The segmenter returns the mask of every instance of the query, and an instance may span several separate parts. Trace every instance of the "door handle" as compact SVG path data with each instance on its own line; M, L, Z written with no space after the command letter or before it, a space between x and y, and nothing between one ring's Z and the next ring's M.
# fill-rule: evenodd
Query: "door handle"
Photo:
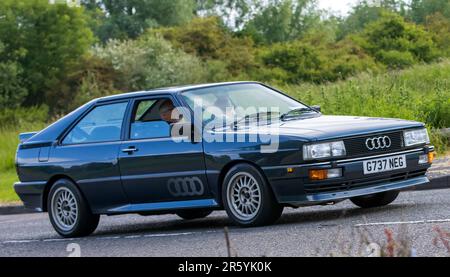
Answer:
M124 153L133 154L133 153L138 151L139 150L135 147L128 147L130 148L122 149L123 154Z

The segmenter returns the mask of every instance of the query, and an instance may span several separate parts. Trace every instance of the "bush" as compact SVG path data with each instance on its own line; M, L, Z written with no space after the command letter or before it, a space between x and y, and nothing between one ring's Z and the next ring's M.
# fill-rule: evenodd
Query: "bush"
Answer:
M449 91L443 92L445 91L438 91L436 96L430 99L424 101L420 111L421 111L426 122L431 126L437 128L442 128L450 126L450 95Z
M337 43L330 43L316 39L295 41L291 43L276 44L262 51L261 56L262 64L270 69L263 69L261 75L265 78L270 74L274 74L273 78L290 83L298 83L303 81L318 82L330 82L349 77L363 71L377 71L378 67L372 58L367 55L360 47L349 40L344 40Z
M395 69L400 69L405 68L411 66L416 63L416 60L411 52L400 51L394 50L384 51L386 50L380 50L377 54L377 59L382 63L389 66L390 68Z
M427 31L431 33L434 41L441 52L442 55L445 56L450 57L450 18L446 17L439 12L434 14L427 17L425 26L426 26Z
M1 126L0 131L5 129L18 128L22 126L27 126L31 125L35 123L45 123L49 118L49 110L47 106L44 105L39 107L21 108L16 108L12 109L10 108L0 109L0 118Z
M378 61L383 63L390 68L402 68L418 62L430 62L434 60L438 57L438 52L430 34L425 31L423 27L407 22L400 15L388 13L384 13L379 20L369 24L362 34L353 36L353 40L356 42Z
M95 98L117 93L124 85L120 83L120 73L114 69L110 62L104 60L92 55L85 55L80 61L78 65L74 67L70 73L50 90L47 93L48 98L47 102L50 106L52 115L64 114Z
M206 72L205 81L208 82L222 82L225 80L231 80L234 78L231 74L228 69L228 63L225 62L220 60L207 60L205 63L205 68Z
M208 17L206 18L197 18L185 26L180 27L164 28L150 31L154 33L160 33L164 38L168 40L176 47L183 50L187 53L195 55L205 61L213 60L220 61L225 64L227 69L234 77L247 72L255 65L253 42L250 38L244 38L234 37L230 31L225 27L221 23L218 17Z
M262 55L263 64L271 68L277 67L285 71L283 81L291 83L297 83L301 81L319 81L322 79L321 68L323 62L318 51L318 49L309 44L299 41L291 43L276 44L269 48Z
M174 49L170 43L159 36L150 33L143 36L138 40L134 41L129 40L125 41L111 40L104 47L98 46L94 48L93 55L111 64L114 69L119 72L119 82L123 89L130 90L138 90L200 82L204 80L206 75L202 62L194 56L187 54L180 50Z

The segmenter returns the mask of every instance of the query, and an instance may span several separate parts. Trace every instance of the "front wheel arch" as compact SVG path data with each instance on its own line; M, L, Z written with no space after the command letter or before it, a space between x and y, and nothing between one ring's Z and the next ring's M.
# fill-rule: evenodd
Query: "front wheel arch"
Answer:
M243 227L253 227L264 226L272 224L279 219L283 212L284 206L278 202L274 194L271 186L266 177L259 168L247 163L238 163L228 171L223 182L222 191L223 205L230 219L236 224ZM240 183L243 195L248 195L241 199L241 195L236 200L234 194L235 178L246 178L244 183ZM248 203L257 203L252 200L248 200L256 197L259 198L256 206ZM232 190L234 200L230 200L229 194ZM249 186L249 182L252 182L249 178L253 180L253 185ZM236 206L235 202L240 201L241 203ZM249 208L252 205L254 209ZM243 191L247 188L247 192Z
M266 175L261 168L261 167L254 163L246 160L237 160L230 162L224 166L220 172L220 174L218 180L218 199L221 206L222 207L224 207L224 203L222 197L222 190L224 183L224 181L225 177L230 170L235 166L241 164L246 164L251 166L258 170L261 175L265 180L269 186L269 188L271 191L273 195L275 195L271 184L268 179Z

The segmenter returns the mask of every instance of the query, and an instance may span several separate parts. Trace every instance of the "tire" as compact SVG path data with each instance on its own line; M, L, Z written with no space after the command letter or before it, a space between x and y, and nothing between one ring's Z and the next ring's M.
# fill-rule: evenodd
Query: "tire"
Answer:
M176 213L180 218L187 220L192 220L197 219L204 218L210 215L213 211L211 210L183 210L185 211L180 211Z
M353 198L351 200L354 204L362 208L372 208L386 206L390 204L396 200L400 193L399 191L389 191L385 192L373 195L359 197Z
M58 234L65 238L73 238L87 236L93 233L97 227L101 216L92 214L89 205L75 184L71 181L67 179L60 179L54 183L50 190L48 197L47 205L50 221L53 227Z
M247 164L238 164L229 170L224 179L222 187L222 196L224 207L230 219L236 224L242 227L254 227L270 225L276 222L280 217L283 211L284 207L279 204L276 200L268 183L259 170L252 166Z

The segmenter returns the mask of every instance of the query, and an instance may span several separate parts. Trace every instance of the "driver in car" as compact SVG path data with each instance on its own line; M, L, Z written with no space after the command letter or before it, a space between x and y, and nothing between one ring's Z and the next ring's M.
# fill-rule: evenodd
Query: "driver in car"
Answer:
M184 131L182 125L178 126L178 128L174 128L175 124L183 123L184 118L181 112L174 106L172 101L170 100L165 100L160 106L159 111L161 119L162 120L168 123L170 127L172 137L184 136L183 135Z
M160 106L159 110L161 119L171 125L178 123L181 121L181 116L180 112L176 109L171 100L165 100Z

